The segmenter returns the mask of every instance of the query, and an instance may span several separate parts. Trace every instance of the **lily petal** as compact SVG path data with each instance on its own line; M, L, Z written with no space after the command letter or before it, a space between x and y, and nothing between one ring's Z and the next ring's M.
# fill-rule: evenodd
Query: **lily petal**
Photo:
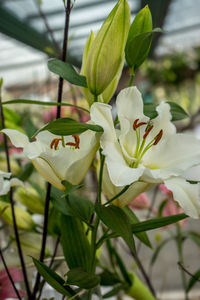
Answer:
M193 218L199 218L200 216L200 185L198 184L191 184L186 181L186 180L180 177L173 177L164 181L165 186L173 193L174 200L178 202L185 212L185 213Z
M4 129L0 131L7 135L10 139L12 143L15 147L22 148L24 148L29 142L29 141L28 137L24 134L16 130L12 129Z

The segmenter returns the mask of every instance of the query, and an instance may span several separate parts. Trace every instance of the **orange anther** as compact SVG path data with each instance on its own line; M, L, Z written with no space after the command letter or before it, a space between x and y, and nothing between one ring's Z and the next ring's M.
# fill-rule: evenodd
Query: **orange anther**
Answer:
M153 128L155 126L151 125L149 127L148 125L145 133L145 135L144 133L143 139L147 139L146 138L150 132Z
M136 119L133 124L133 129L135 130L139 127L148 123L145 122L142 122L138 123L139 119Z
M68 142L65 144L69 146L73 146L76 148L74 149L79 149L80 147L79 148L80 140L80 139L78 135L75 134L71 136L74 138L75 142L74 143L72 142Z
M50 145L50 148L53 149L53 147L56 151L57 149L57 148L60 140L61 141L63 140L60 138L56 138L54 139L53 139Z
M158 143L161 139L163 134L163 130L160 130L160 131L156 137L155 138L155 143L154 141L153 145L157 145Z

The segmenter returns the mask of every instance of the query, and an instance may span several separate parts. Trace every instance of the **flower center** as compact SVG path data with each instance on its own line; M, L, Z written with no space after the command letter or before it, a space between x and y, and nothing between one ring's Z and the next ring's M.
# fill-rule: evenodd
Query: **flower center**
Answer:
M136 168L137 168L142 158L147 151L152 147L158 144L161 139L163 135L163 130L161 129L157 135L147 144L146 142L149 134L152 130L154 126L152 120L149 120L149 122L139 122L139 119L136 119L133 124L133 129L136 133L136 137L137 141L136 148L134 156L137 159L131 165L131 167ZM144 125L146 125L145 132L142 138L141 137L140 127Z
M79 149L80 139L78 135L75 134L71 136L74 138L74 142L69 142L65 143L63 135L61 138L57 138L53 139L50 145L50 148L53 149L53 147L56 151L57 150L60 148L58 147L60 142L61 142L63 148L65 148L65 146L71 146L76 148L74 149Z

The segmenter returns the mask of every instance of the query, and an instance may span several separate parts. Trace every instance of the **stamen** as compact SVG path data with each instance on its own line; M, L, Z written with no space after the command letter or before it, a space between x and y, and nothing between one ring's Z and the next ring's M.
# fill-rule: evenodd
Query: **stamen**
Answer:
M153 128L155 126L151 125L150 124L150 128L148 125L146 131L143 137L143 139L147 139L146 138L150 132Z
M136 119L133 124L133 129L135 130L139 127L148 123L145 122L142 122L138 123L139 119Z
M155 143L154 141L153 145L157 145L158 143L161 139L163 134L163 130L161 129L157 136L155 138Z
M80 139L78 135L75 134L71 136L74 138L75 142L74 143L72 142L68 142L65 144L69 146L73 146L76 148L74 149L79 149L80 147L79 148L80 140Z
M56 138L54 139L53 139L50 145L50 148L53 149L53 147L56 151L57 149L57 148L60 140L61 141L63 140L60 138Z

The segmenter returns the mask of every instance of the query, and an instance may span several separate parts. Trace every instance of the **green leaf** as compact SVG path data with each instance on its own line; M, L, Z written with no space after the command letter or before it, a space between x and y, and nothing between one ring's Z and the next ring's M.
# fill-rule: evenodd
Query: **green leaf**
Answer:
M30 177L34 170L34 167L32 163L30 162L28 162L23 168L19 176L19 179L23 181L25 181Z
M73 290L70 287L64 286L65 282L59 275L49 268L44 264L34 258L32 258L35 266L36 267L38 271L49 285L50 285L57 291L63 295L70 297L74 295L75 294Z
M188 283L188 285L186 289L187 294L198 281L199 284L200 273L200 269L198 270L197 270L193 276L194 277L191 277Z
M132 210L127 206L125 207L123 207L124 212L126 213L129 219L129 222L132 224L136 224L140 222L139 220ZM146 233L147 232L140 232L142 233L137 233L135 234L139 240L147 246L151 248L152 248L151 242L150 241Z
M46 130L50 131L53 134L61 136L66 136L74 134L78 134L87 131L85 130L90 130L98 132L103 132L103 128L101 126L84 123L81 123L69 118L62 118L58 119L49 123L36 132L34 136L35 136L40 132Z
M62 102L62 103L53 102L49 101L50 102L46 101L31 100L23 99L15 99L13 100L5 101L1 103L2 105L19 104L37 105L48 106L65 106L77 108L77 109L82 110L88 113L90 112L87 109L83 108L82 107L67 103Z
M117 275L113 273L106 269L101 273L99 275L101 279L101 280L100 284L104 286L112 286L117 283L121 282Z
M74 68L73 67L73 66L68 63L62 61L57 59L52 59L48 61L48 67L50 71L58 75L72 84L79 86L86 87L87 89L87 84L86 77L78 74Z
M81 288L86 289L90 289L96 286L100 283L100 277L92 273L86 272L82 269L80 268L76 268L71 270L67 273L67 280L66 284L75 285L80 287Z
M173 102L167 102L170 106L170 111L172 115L172 120L170 121L175 121L184 119L188 117L188 115L182 107L177 104ZM154 119L158 114L156 110L156 105L152 103L145 103L144 106L144 114L151 119Z
M172 116L172 121L175 121L184 119L188 117L188 115L185 111L181 106L174 102L166 102L170 105L170 109Z
M175 223L188 217L186 214L182 213L183 214L178 214L166 217L156 218L141 222L137 224L132 225L132 232L135 233L141 232L144 231L151 230L165 226Z
M131 230L131 224L128 219L127 216L122 209L116 206L112 205L111 205L107 207L101 205L97 205L95 209L99 217L103 222L106 226L114 231L120 236L121 236L130 248L133 253L135 253L135 245Z
M158 217L162 217L163 211L165 207L168 202L168 199L167 199L163 201L162 201L160 205L159 206L157 215Z
M65 258L70 269L78 268L82 268L84 271L88 271L90 267L91 261L91 249L87 236L86 236L82 222L78 219L77 218L65 215L62 215L61 220L61 243L62 245Z

